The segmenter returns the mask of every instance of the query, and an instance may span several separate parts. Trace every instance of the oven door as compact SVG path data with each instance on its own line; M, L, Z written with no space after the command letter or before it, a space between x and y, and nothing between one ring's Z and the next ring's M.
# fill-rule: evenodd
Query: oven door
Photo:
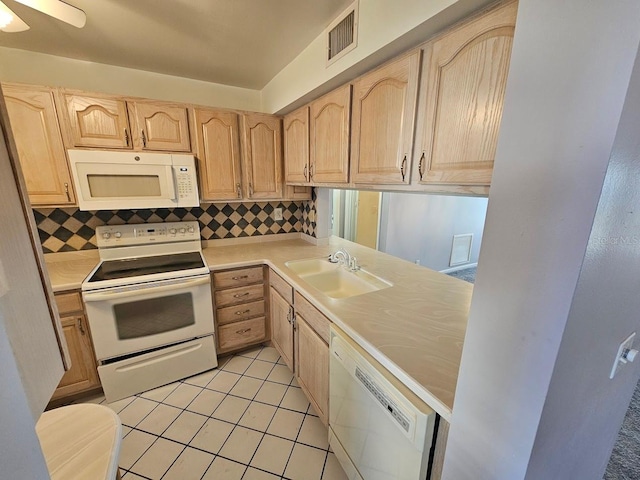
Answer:
M182 279L166 280L88 292L82 292L97 358L101 361L147 350L206 335L211 335L214 331L213 308L209 274L201 276Z

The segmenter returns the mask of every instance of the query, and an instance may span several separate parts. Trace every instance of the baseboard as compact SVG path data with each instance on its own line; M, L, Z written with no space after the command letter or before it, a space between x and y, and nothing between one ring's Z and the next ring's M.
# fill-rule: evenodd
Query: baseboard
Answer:
M458 271L463 270L477 266L477 262L475 263L470 263L453 267L439 271L440 273L444 273L446 274Z

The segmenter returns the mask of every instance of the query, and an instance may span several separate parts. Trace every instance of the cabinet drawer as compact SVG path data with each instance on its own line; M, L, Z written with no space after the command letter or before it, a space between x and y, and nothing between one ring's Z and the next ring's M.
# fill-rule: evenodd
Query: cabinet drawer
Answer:
M227 290L217 291L214 294L216 308L224 307L256 300L264 298L264 288L263 284L258 284L256 285L246 286Z
M253 302L245 303L229 307L217 309L216 314L217 321L219 326L258 316L264 316L265 310L265 304L264 300Z
M218 330L218 334L220 351L226 351L259 342L265 338L265 317L252 319L221 326Z
M301 295L297 292L295 292L294 309L295 307L296 315L302 316L308 325L329 345L330 320L312 305Z
M293 289L285 280L272 270L270 270L269 275L269 280L270 284L289 304L293 304Z
M246 285L263 281L263 266L255 266L257 267L252 267L234 270L218 272L214 272L213 276L214 286L216 288L226 288L235 287L243 285Z
M68 313L77 312L82 312L83 310L82 302L81 297L79 292L73 292L71 293L55 294L55 300L58 307L59 312L61 316Z

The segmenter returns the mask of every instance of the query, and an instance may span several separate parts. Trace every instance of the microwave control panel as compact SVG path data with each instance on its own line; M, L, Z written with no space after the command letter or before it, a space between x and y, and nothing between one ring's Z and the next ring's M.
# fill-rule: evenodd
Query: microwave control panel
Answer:
M179 199L187 199L192 197L197 194L194 183L195 175L192 174L190 167L184 166L177 166L173 168L175 172Z

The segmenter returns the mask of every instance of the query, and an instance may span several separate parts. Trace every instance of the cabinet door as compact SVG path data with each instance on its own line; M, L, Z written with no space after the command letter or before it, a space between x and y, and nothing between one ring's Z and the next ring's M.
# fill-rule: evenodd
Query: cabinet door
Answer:
M32 205L73 205L75 201L68 164L56 113L53 95L51 91L45 88L3 85L3 91L12 129L18 152L20 165L24 176L30 200Z
M293 333L293 307L272 287L270 287L270 304L271 326L271 340L287 365L292 371L294 370Z
M282 166L281 121L279 117L261 114L248 114L243 116L243 172L245 184L247 188L247 197L251 199L273 199L282 198L283 187Z
M195 113L196 124L197 154L199 160L202 200L210 201L238 199L242 197L238 126L237 114L212 110L203 110L197 109Z
M352 139L351 179L353 183L370 184L408 184L412 149L421 51L418 50L402 57L358 79L354 84Z
M284 117L284 127L283 131L284 141L284 149L285 183L308 184L309 180L309 107L306 106Z
M301 315L297 312L295 325L296 359L296 370L297 380L310 400L324 424L328 423L329 389L329 346L323 340L309 325Z
M186 107L168 105L154 102L138 102L128 102L127 106L132 117L131 123L136 125L136 146L142 150L188 152L192 151L189 133L188 114Z
M73 94L63 94L62 98L65 105L70 132L70 143L76 147L95 147L132 149L132 144L125 101L109 97L92 97Z
M71 367L63 376L58 387L54 393L52 399L64 397L85 391L100 386L97 370L96 362L87 326L86 318L82 315L74 315L61 318L62 327L64 332L71 360Z
M349 144L351 105L351 85L347 84L318 99L311 104L310 110L311 114L310 125L311 138L310 143L311 147L310 156L313 183L347 183L349 172Z
M479 18L455 30L436 41L426 50L420 113L421 133L414 156L414 177L417 183L425 184L432 183L467 185L490 185L501 118L516 16L517 3L510 3Z

